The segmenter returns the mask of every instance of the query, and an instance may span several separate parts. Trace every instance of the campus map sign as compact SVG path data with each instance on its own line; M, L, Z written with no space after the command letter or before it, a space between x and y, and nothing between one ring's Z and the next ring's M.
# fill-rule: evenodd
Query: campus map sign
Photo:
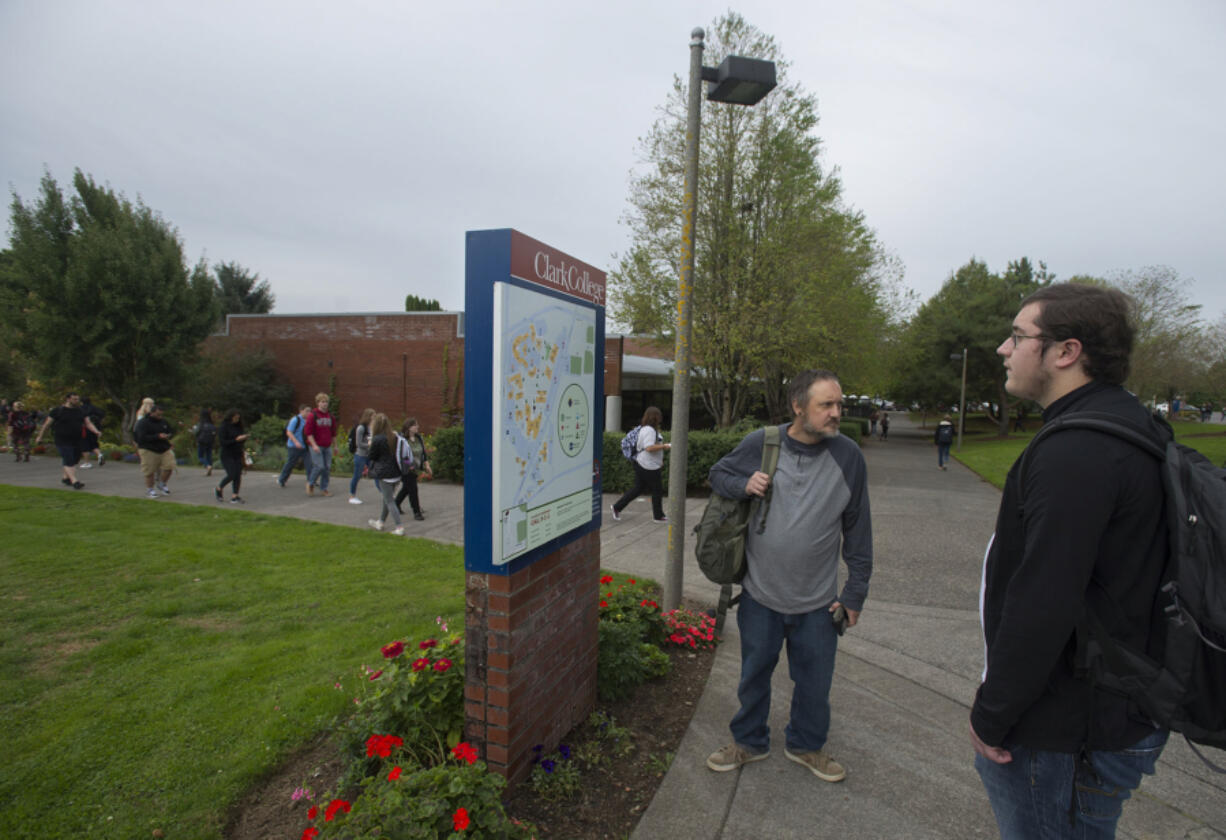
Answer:
M513 230L469 232L466 261L465 446L465 526L466 566L471 570L511 571L599 526L601 442L603 430L604 273Z

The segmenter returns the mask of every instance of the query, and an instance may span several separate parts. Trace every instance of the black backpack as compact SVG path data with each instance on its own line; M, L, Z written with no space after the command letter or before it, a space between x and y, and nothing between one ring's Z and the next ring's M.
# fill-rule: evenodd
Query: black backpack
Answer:
M1199 757L1219 773L1226 770L1209 762L1191 742L1226 750L1226 469L1217 467L1195 450L1174 442L1169 426L1164 423L1166 445L1160 446L1142 431L1123 423L1114 415L1091 412L1071 412L1044 426L1035 436L1020 460L1019 477L1024 483L1027 460L1034 447L1047 436L1069 428L1092 429L1119 437L1146 451L1161 462L1170 553L1158 596L1166 638L1159 662L1108 637L1098 616L1088 611L1085 629L1079 628L1079 665L1097 686L1130 698L1155 724L1183 734Z
M722 586L716 614L716 633L721 632L728 608L739 601L740 596L732 597L732 584L740 583L747 571L746 556L748 527L754 513L761 504L766 506L757 528L757 533L764 533L773 487L773 483L767 490L765 497L753 497L745 499L731 499L714 492L710 496L700 521L693 531L695 535L695 552L700 568L709 580ZM764 432L761 471L772 477L778 462L780 447L779 426L766 426Z
M937 441L941 444L951 444L954 438L954 428L952 424L947 424L945 425L939 425L937 432Z
M357 448L356 431L357 425L356 425L350 429L348 435L348 451L350 454L354 454Z

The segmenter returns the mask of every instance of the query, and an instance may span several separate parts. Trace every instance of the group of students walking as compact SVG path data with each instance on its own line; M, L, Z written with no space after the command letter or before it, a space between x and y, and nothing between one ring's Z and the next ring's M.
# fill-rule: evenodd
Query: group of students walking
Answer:
M381 495L382 505L380 516L367 522L377 530L383 530L389 515L393 522L392 534L403 535L402 504L408 497L415 520L424 520L418 494L417 475L421 473L433 477L420 427L415 418L406 419L397 433L386 414L367 407L358 420L352 433L353 474L350 481L349 504L359 505L363 503L356 493L362 477L372 478ZM287 459L277 480L283 488L298 463L305 462L307 477L305 488L307 495L315 495L317 486L322 496L331 496L329 486L332 457L335 445L333 417L328 413L329 401L327 394L316 395L316 406L303 405L286 426Z

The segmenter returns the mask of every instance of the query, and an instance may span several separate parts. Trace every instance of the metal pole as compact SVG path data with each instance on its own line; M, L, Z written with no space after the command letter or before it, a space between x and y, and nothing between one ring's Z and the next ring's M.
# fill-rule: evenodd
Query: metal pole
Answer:
M681 599L684 558L684 541L690 388L690 361L691 307L698 184L698 157L701 113L702 67L705 33L702 28L695 28L691 34L682 244L678 294L671 426L670 471L668 491L668 537L663 590L664 610L676 609Z
M961 387L958 437L957 448L960 453L962 446L962 440L965 423L966 401L965 401L967 370L967 348L964 347L962 354L962 370Z

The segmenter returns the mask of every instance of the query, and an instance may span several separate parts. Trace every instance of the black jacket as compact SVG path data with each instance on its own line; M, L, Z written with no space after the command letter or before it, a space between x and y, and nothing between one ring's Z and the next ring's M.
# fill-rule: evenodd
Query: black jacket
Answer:
M138 448L145 449L157 453L164 453L172 447L170 437L162 439L157 436L161 433L165 433L169 436L173 436L173 429L168 421L164 419L159 420L150 415L146 415L137 422L134 431L134 437Z
M1125 699L1099 691L1074 673L1077 625L1091 604L1113 638L1142 650L1153 649L1150 637L1158 584L1168 552L1159 463L1141 449L1100 431L1073 429L1049 436L1031 454L1024 488L1020 486L1017 461L1007 476L994 536L984 568L983 619L987 653L987 677L977 693L970 720L977 734L988 744L1073 753L1083 747L1119 751L1154 731ZM1162 431L1135 398L1118 386L1090 383L1059 399L1043 412L1044 424L1066 412L1090 410L1110 413L1162 440Z
M371 477L390 483L398 482L401 477L401 472L396 460L395 447L395 437L390 443L386 435L380 434L372 437L369 452L369 473Z
M244 442L236 441L237 437L244 434L245 430L241 422L233 425L229 419L223 421L219 431L220 455L224 458L240 460L244 457Z

